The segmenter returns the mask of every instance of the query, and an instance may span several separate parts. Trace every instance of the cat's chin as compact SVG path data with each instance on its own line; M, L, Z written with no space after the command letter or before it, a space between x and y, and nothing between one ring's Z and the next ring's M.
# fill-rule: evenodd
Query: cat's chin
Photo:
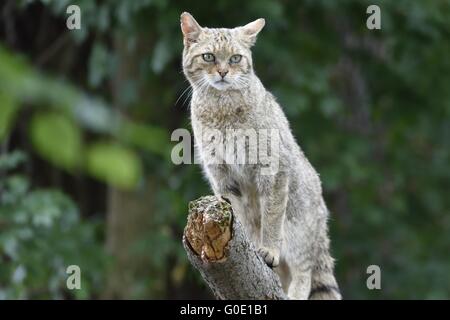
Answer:
M231 88L231 84L229 82L223 81L218 81L210 84L216 89L220 91L224 91Z

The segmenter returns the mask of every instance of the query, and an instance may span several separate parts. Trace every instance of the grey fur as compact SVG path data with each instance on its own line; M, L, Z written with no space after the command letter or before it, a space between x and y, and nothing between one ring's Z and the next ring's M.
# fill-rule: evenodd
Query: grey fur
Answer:
M182 30L184 35L183 70L193 89L191 104L191 121L204 172L215 194L230 199L235 213L267 264L273 266L279 275L285 290L291 299L342 299L333 272L334 262L329 253L329 241L327 228L328 212L322 196L321 182L318 175L296 142L283 111L271 93L267 91L253 70L250 47L255 43L256 36L265 24L262 18L243 27L231 29L217 29L201 28L191 15L183 13L181 17ZM261 174L262 164L211 164L215 154L215 143L199 136L208 128L218 130L224 134L227 129L253 129L257 131L263 129L275 129L279 131L280 145L276 155L279 162L278 171L273 175ZM228 72L227 84L216 86L219 70ZM227 65L229 57L235 54L243 55L239 65ZM213 64L202 61L203 53L213 53L217 59ZM247 152L259 152L249 145ZM225 145L232 142L223 138Z

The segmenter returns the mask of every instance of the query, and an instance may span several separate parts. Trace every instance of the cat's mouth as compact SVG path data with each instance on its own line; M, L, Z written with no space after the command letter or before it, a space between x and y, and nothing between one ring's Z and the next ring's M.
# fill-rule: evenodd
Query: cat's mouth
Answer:
M214 82L213 83L213 87L217 89L218 90L225 90L230 87L231 83L224 79L220 79L222 80L218 80Z
M223 79L217 81L214 83L219 84L229 84L229 82Z
M208 79L208 83L213 87L216 89L221 91L226 90L232 86L232 79L230 79L227 77L213 77Z

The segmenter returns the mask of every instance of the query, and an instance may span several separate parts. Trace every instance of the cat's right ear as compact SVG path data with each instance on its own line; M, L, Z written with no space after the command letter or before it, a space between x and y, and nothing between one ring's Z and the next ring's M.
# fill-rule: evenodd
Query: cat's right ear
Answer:
M201 27L193 17L192 15L187 12L183 12L180 18L181 28L184 38L184 42L185 46L187 46L192 43L196 42L200 34L202 29Z
M256 41L256 38L258 34L263 28L265 25L265 19L261 18L260 18L242 27L239 27L238 30L240 30L244 40L250 47L254 45Z

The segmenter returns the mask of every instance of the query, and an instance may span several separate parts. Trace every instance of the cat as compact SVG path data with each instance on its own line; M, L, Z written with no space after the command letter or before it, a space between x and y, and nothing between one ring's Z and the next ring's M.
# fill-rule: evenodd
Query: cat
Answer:
M199 152L203 170L215 194L229 200L237 217L265 262L278 273L285 292L290 299L341 299L341 295L333 273L334 261L329 252L328 221L328 211L322 196L321 182L318 175L296 142L286 117L272 94L268 92L254 72L251 49L265 24L265 19L258 19L244 26L231 29L201 27L189 13L183 12L180 19L184 46L182 59L183 71L193 90L191 101L191 122L194 134L195 145ZM226 131L231 129L241 133L252 129L259 136L263 130L276 130L278 137L273 136L271 142L279 141L278 148L272 150L278 160L277 170L270 174L264 173L262 163L242 164L217 162L217 158L224 160L225 155L218 152L217 139L238 156L232 140L224 138ZM246 141L245 150L248 154L258 153L258 146ZM211 135L203 134L209 130L217 134Z

